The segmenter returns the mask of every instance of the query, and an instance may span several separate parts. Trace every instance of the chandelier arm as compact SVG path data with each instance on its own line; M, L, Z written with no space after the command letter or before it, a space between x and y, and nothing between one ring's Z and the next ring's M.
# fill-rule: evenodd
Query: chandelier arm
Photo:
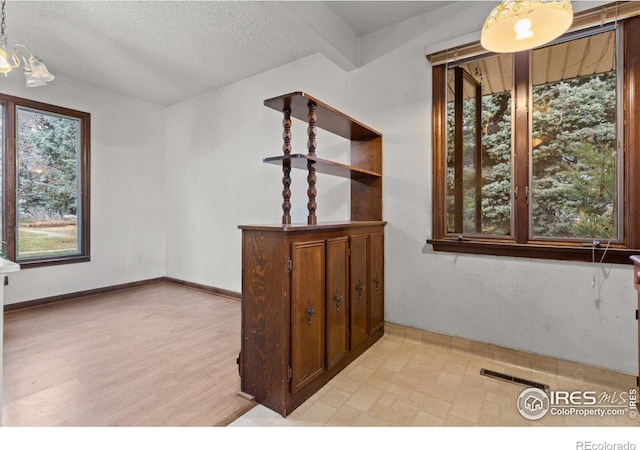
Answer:
M27 61L27 60L32 58L35 57L35 56L31 50L30 49L30 48L23 44L17 43L15 44L14 45L14 50L17 50L17 47L21 48L25 50L29 53L29 58L24 57L24 55L21 51L20 53L24 60Z
M20 63L23 65L23 70L26 71L30 71L28 60L22 52L17 48L16 47L22 44L16 44L12 50L11 55L13 60L18 62L19 63L15 66L12 65L13 68L19 67ZM27 50L29 50L28 47Z
M12 49L8 56L7 58L7 62L8 62L12 69L19 67L21 63L20 59L16 56L16 50ZM11 62L9 59L9 55L10 55Z

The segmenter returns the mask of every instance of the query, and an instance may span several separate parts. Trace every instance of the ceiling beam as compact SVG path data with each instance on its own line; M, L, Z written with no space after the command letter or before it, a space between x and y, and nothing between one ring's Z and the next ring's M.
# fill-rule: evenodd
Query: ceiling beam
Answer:
M327 6L322 2L311 2L267 1L260 3L266 12L277 19L307 43L347 72L360 67L359 39L343 21Z
M426 42L441 41L447 39L459 38L463 34L467 40L466 34L473 32L479 40L479 30L485 18L499 1L494 2L484 1L455 1L446 6L374 32L361 39L361 63L365 65L375 60L414 39L420 39Z

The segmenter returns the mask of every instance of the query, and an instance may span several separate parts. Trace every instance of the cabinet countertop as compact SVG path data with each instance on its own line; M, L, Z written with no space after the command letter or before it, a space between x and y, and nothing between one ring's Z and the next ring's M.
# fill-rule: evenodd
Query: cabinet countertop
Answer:
M359 228L373 226L383 226L388 223L385 221L346 221L344 222L322 222L315 225L309 225L305 223L285 224L272 224L250 225L239 225L238 228L243 230L266 231L280 231L284 232L295 231L314 231L334 229L355 228Z

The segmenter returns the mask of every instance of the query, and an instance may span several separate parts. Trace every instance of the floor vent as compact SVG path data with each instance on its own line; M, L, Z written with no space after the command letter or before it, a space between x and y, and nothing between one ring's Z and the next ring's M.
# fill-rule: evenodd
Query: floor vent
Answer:
M548 393L550 389L548 385L517 377L482 368L479 373L484 376L525 386L537 388L542 390Z

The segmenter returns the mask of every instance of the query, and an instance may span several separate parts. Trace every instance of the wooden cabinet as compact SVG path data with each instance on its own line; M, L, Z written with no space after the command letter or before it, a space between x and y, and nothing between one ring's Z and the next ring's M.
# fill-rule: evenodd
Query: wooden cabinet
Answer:
M243 392L252 395L260 403L286 416L380 338L384 331L384 265L383 248L385 223L382 218L382 135L305 93L296 92L264 101L266 106L283 112L283 155L264 158L265 163L282 165L283 185L282 225L244 225L239 227L242 231L242 340L239 361ZM337 223L318 223L316 215L316 193L317 173L351 179L351 220ZM316 126L351 140L351 166L318 158L316 154ZM307 170L308 215L306 224L291 224L291 169ZM291 153L291 117L307 121L307 154Z
M383 261L375 261L370 257L377 252L371 249L382 240L384 222L352 222L348 224L316 225L312 231L306 226L243 226L243 284L241 365L242 391L254 396L257 401L285 416L291 412L383 335L383 317L382 270L378 274L378 288L370 273L377 265L380 270ZM374 305L373 298L380 303Z

